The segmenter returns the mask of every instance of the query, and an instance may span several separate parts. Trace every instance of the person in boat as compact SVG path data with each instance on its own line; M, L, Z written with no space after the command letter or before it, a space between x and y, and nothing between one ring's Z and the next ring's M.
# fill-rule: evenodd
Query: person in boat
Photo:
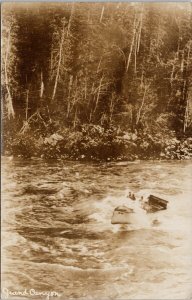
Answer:
M128 197L132 200L135 201L136 199L135 195L134 194L134 193L129 192L129 193Z
M133 192L131 198L134 202L136 199L136 198Z
M128 197L131 198L131 193L130 191Z

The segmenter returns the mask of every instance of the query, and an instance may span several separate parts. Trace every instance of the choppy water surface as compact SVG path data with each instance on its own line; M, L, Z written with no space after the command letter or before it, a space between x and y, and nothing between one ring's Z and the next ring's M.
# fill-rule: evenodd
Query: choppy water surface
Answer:
M28 160L17 159L11 161L4 158L2 165L2 287L14 291L20 291L32 289L39 291L56 291L60 293L60 299L80 298L91 299L188 299L192 294L192 258L191 254L192 242L192 192L191 188L192 176L192 162L151 162L91 164L74 162ZM140 222L129 228L123 229L116 225L111 225L111 218L114 208L119 205L128 203L127 195L130 189L138 196L151 194L159 195L170 202L167 210L157 213L160 223L157 227L150 224L156 214L145 215L141 213Z

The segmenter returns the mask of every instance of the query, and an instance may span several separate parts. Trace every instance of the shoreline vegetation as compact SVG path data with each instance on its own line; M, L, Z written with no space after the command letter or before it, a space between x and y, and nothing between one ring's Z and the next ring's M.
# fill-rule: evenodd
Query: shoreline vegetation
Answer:
M127 161L151 159L174 160L192 159L192 7L190 3L16 3L3 3L2 8L2 116L2 155L27 158L34 157L49 159L64 159L88 161Z
M175 159L177 160L192 159L192 139L191 137L179 139L175 137L174 132L170 137L170 132L167 134L154 133L153 135L143 131L139 132L126 132L114 127L112 128L105 129L98 125L88 125L84 125L77 131L72 131L66 128L51 134L42 136L42 131L34 133L30 133L30 129L25 136L21 133L15 138L9 140L5 146L4 151L5 155L28 158L35 157L50 159L71 159L85 161L122 161L147 160L145 159L154 160L159 159L164 160Z

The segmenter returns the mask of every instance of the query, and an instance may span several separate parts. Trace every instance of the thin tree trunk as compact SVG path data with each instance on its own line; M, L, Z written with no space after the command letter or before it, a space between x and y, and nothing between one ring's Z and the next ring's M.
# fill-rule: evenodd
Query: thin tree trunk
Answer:
M135 57L134 64L134 72L136 75L137 69L137 41L136 39L135 48L135 49L134 53L135 51L134 55Z
M176 51L175 55L172 68L170 79L171 88L172 88L174 78L175 66L178 58L179 58L180 42L180 37L178 41L177 52ZM171 102L173 93L173 90L171 89L171 97L170 97L167 105L169 106Z
M89 123L91 123L92 119L92 109L90 112L89 119Z
M50 63L50 76L52 79L53 75L53 43L51 46L51 50Z
M130 111L130 117L132 126L133 128L133 108L131 104Z
M26 122L28 119L28 115L29 101L29 90L27 90L26 93L26 115L25 113L26 117Z
M186 102L187 100L185 111L184 121L184 125L183 132L185 133L188 126L189 112L189 101L187 97Z
M68 87L68 91L67 104L67 119L69 117L70 109L71 101L70 100L71 96L71 92L73 81L73 76L70 76Z
M170 79L171 87L172 87L173 82L174 78L175 66L177 58L176 53L175 56L173 63L171 75Z
M104 12L105 7L103 5L100 17L100 22L101 24L102 20Z
M180 69L181 73L185 72L184 71L184 51L183 49L181 62Z
M141 105L138 112L137 116L136 125L138 124L141 116L141 112L145 101L146 92L147 90L147 86L145 86L144 92Z
M85 77L85 81L84 94L85 102L87 98L87 77Z
M142 26L143 20L143 7L142 9L140 21L140 26L138 35L137 48L137 54L139 52L141 37Z
M109 108L110 112L109 119L109 124L111 124L114 110L115 104L114 97L112 94L110 104L110 110Z
M142 69L141 79L140 82L140 86L143 87L143 82L144 74L144 70Z
M11 31L11 29L9 29L8 36L7 47L5 57L4 63L5 73L5 82L7 93L8 94L6 99L7 103L8 114L8 118L10 118L10 116L15 117L15 114L13 106L12 98L10 89L9 85L8 70L7 71L8 65L7 67L9 53L10 47Z
M73 110L74 105L78 102L77 97L77 84L78 86L77 81L77 76L76 76L74 89L75 91L75 92L72 103L71 102L70 107L71 107L69 113Z
M100 83L99 84L97 96L95 106L93 113L95 113L96 110L98 105L100 93L102 83L103 77L103 75L100 80Z
M69 85L68 90L69 90L68 94L67 105L67 119L69 116L71 105L70 100L71 90L73 79L72 75L71 77L70 75ZM73 14L74 8L74 2L73 2L71 10L71 14L69 19L69 23L68 23L66 36L68 39L70 29L71 27L71 22Z
M69 117L70 109L70 101L68 101L67 108L67 113L66 117L68 118Z
M186 101L186 105L184 117L184 129L183 127L184 134L188 126L189 110L189 104L188 93L187 89L188 89L187 83L187 79L185 79L184 84L183 97L183 101ZM190 55L191 48L191 44L189 44L189 47L187 55L186 68L186 73L188 72L188 68Z
M143 11L143 7L142 10L141 14L140 19L138 22L138 24L139 28L137 33L136 35L137 27L136 25L135 32L136 37L135 40L134 53L135 59L134 70L135 74L137 70L137 55L139 51L140 46L141 34L142 27Z
M91 90L89 94L88 100L88 104L87 105L89 109L91 102L94 102L91 100L94 100L94 87L95 83L93 81L91 88ZM89 123L91 123L93 111L92 112L92 108L90 108L89 121Z
M68 23L67 32L66 36L68 37L71 26L71 23L74 10L74 2L73 2L71 10L70 18Z
M57 88L59 76L61 63L62 59L62 49L64 40L65 30L65 25L63 21L63 25L61 39L59 50L59 59L57 69L55 80L55 81L52 97L52 102L55 98L55 96Z
M24 134L27 129L29 125L29 123L34 117L38 115L38 111L37 111L27 119L27 122L24 122L23 126L22 127L19 132L19 134Z
M40 98L44 97L43 96L44 90L44 88L43 75L42 70L41 73L41 77L40 90Z
M96 73L100 72L99 71L102 59L102 57L101 57L98 64L97 71Z
M131 44L130 49L130 50L127 62L126 68L126 72L128 72L129 67L132 53L133 52L133 48L135 40L136 32L136 26L137 28L136 23L136 16L135 14L133 29L133 35Z
M77 123L77 109L76 107L75 114L73 124L73 128L75 128Z

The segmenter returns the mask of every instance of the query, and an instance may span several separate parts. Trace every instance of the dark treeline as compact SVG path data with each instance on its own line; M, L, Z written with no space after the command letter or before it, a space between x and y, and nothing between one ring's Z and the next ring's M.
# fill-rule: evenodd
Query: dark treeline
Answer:
M2 4L2 80L4 141L4 153L31 156L86 158L115 158L124 159L159 157L170 158L191 157L192 113L192 8L191 3L43 3L24 3L20 4Z

